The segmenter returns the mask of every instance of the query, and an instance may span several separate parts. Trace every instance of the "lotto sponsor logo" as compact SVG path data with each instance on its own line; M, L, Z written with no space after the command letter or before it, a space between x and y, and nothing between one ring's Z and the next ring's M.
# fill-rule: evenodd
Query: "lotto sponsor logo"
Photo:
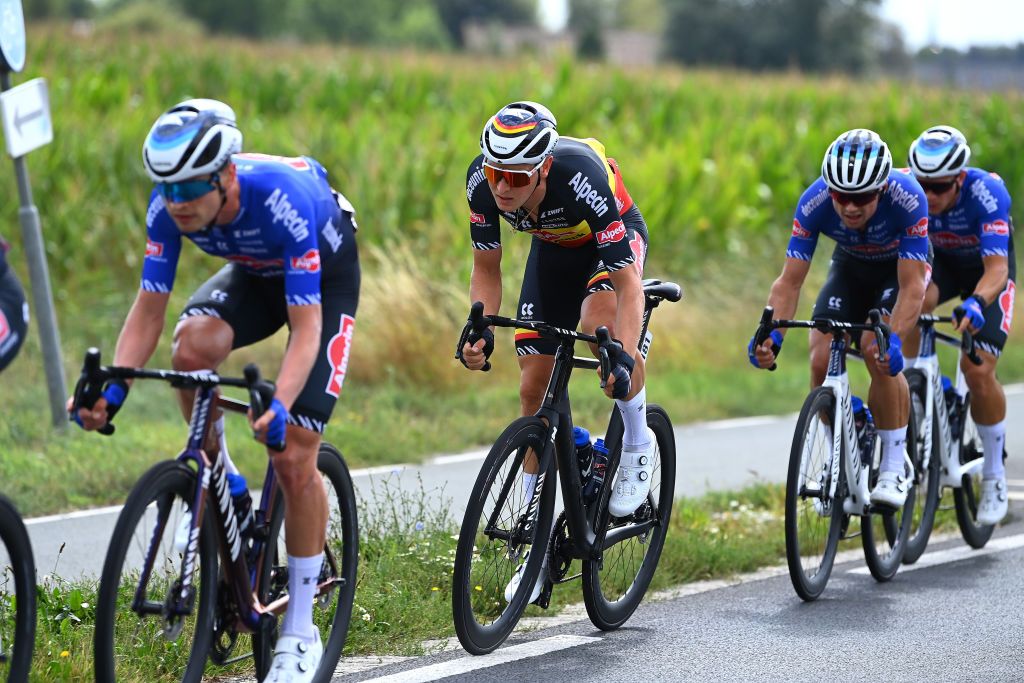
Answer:
M470 223L478 225L482 225L486 224L486 219L483 214L470 211Z
M147 239L145 254L145 257L150 258L162 258L164 250L164 243L154 241Z
M1001 236L1009 236L1009 226L1007 222L1002 220L997 220L989 223L984 223L982 226L983 233Z
M592 187L588 176L584 176L581 172L577 172L569 182L569 186L572 187L576 194L576 200L584 203L591 207L599 218L608 211L608 203L606 198L602 196Z
M1015 292L1015 284L1013 280L1009 280L1007 286L998 298L1000 309L1002 313L1002 318L1000 328L1004 333L1009 334L1012 322L1014 306Z
M792 235L794 237L806 239L811 237L810 231L806 230L796 218L793 222Z
M912 237L927 237L928 233L928 218L921 218L917 223L907 228L907 236Z
M287 193L283 192L279 188L275 188L263 205L270 208L272 215L272 222L277 223L282 223L297 242L307 239L309 235L309 221L305 218L301 217L298 212L291 204Z
M597 233L597 241L599 245L620 241L626 236L626 229L622 221L614 221L604 230Z
M348 315L342 314L338 333L329 342L326 349L327 358L331 368L331 374L325 391L336 398L340 395L348 366L354 332L355 319Z
M291 257L290 261L292 270L303 270L311 273L315 273L319 271L321 266L320 259L320 254L318 250L314 249L310 249L300 257Z

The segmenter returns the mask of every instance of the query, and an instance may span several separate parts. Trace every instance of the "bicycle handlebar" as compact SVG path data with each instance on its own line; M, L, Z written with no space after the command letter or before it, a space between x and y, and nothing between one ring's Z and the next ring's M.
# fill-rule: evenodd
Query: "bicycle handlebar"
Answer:
M181 371L113 366L101 366L101 354L98 348L92 347L86 351L80 376L77 382L69 415L70 420L82 408L91 409L102 394L104 384L111 379L154 379L166 381L174 388L191 389L203 387L228 386L244 388L249 391L250 407L255 418L261 416L274 397L275 383L262 379L257 365L250 363L244 368L244 378L224 377L213 371ZM108 436L115 432L115 426L110 421L96 431ZM284 441L278 444L266 444L273 450L284 451Z
M881 312L877 309L871 309L868 314L869 323L850 323L826 319L804 320L773 320L774 307L766 306L762 314L755 336L755 340L757 347L768 339L772 330L784 328L811 328L816 329L823 333L836 335L856 331L870 331L874 332L879 351L879 357L886 357L888 349L888 340L891 330L888 325L881 320ZM776 370L774 362L769 370Z
M966 331L962 332L959 342L953 336L940 332L936 331L937 338L953 346L959 346L964 355L975 365L981 365L983 361L978 355L976 351L976 342L973 335ZM950 323L955 325L956 322L953 316L939 316L931 314L921 314L918 319L918 326L923 327L932 326L936 323Z

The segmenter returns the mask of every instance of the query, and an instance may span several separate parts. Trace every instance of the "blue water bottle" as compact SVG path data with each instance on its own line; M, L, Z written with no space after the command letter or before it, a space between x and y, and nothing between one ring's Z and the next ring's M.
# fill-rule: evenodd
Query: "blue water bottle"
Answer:
M608 452L603 439L599 438L594 443L592 447L593 456L592 454L591 473L589 479L583 491L582 497L585 503L593 502L597 497L601 489L605 478L608 461Z
M586 486L587 481L591 473L592 458L593 450L589 432L584 428L575 426L573 430L574 441L576 454L582 485Z
M851 399L852 408L861 460L863 465L870 466L873 459L876 434L876 430L870 409L865 405L860 397L853 395Z

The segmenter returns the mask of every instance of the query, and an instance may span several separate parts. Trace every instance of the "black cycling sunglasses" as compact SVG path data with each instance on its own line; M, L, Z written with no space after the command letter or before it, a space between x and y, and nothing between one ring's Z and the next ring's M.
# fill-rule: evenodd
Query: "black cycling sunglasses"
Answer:
M919 180L919 183L924 191L936 195L940 195L946 193L956 184L958 179L956 178L946 181L935 181Z

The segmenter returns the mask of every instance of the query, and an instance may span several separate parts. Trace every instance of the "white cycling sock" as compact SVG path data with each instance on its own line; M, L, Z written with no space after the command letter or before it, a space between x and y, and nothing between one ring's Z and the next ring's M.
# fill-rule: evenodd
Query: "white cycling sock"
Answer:
M538 475L535 473L524 472L523 487L523 492L525 499L525 505L530 503L535 492L536 483Z
M323 553L310 557L296 557L288 554L288 565L289 575L288 580L289 600L281 628L281 635L301 638L311 643L315 640L312 617L313 601L316 594L317 585L323 560Z
M993 425L986 425L976 424L978 433L983 442L984 459L983 466L983 478L990 479L1005 477L1005 471L1002 457L1004 446L1006 427L1006 419Z
M221 456L226 472L230 474L240 474L240 471L230 458L225 436L224 418L223 413L214 423L214 429L218 437Z
M622 418L624 427L623 444L624 448L632 451L641 449L650 445L650 438L646 422L646 392L644 387L631 399L627 401L616 398L615 402Z
M882 456L880 472L896 472L901 475L905 474L904 470L905 460L907 426L898 429L886 430L881 429L877 430L877 435L881 442L882 448Z

